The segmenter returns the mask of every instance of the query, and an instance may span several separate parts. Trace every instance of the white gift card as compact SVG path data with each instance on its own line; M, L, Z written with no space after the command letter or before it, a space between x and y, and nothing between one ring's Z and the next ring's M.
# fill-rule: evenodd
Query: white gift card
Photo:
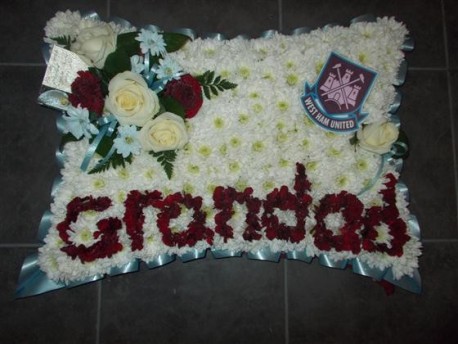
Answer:
M88 68L87 64L75 53L58 46L54 46L50 57L45 75L42 84L47 87L60 90L69 93L71 92L71 85L77 76L77 71L87 70Z

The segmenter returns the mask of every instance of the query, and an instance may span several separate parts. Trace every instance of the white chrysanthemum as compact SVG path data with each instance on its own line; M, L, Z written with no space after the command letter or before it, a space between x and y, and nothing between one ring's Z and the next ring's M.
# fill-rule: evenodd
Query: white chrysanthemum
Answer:
M378 77L363 109L368 114L367 123L386 117L395 92L392 85L402 58L400 46L406 32L405 27L387 18L374 23L356 24L349 28L332 28L315 30L309 34L290 37L276 34L270 39L216 41L211 39L197 39L187 43L183 49L169 55L185 72L197 75L209 70L238 85L234 90L226 91L204 102L197 116L187 122L188 143L177 152L172 180L167 178L163 168L155 158L145 152L135 156L131 164L91 175L80 170L81 160L90 145L87 139L65 145L64 154L66 162L62 171L63 181L56 194L52 208L54 214L53 227L66 217L66 204L78 196L108 196L114 204L99 216L122 218L125 210L124 203L130 190L160 190L164 196L183 191L202 197L202 208L207 214L206 226L214 231L216 210L213 204L213 190L218 186L231 186L242 192L246 187L253 187L253 196L262 200L275 188L285 186L293 193L297 161L305 166L308 180L312 183L310 194L313 199L306 222L306 237L300 243L294 244L281 240L268 240L262 230L260 240L247 241L243 238L247 208L246 204L234 203L234 215L227 223L234 228L234 237L226 241L215 232L213 247L234 251L254 252L267 247L273 252L297 250L311 256L325 254L337 260L355 258L351 252L322 252L315 247L312 232L316 224L313 211L322 197L345 190L357 195L366 208L376 205L383 206L379 192L385 188L382 174L393 173L396 177L395 166L385 163L382 167L380 156L352 147L349 142L351 135L340 135L328 133L314 125L306 116L299 100L304 90L304 83L314 84L331 50L358 61L362 60L378 71ZM46 245L41 251L41 262L50 276L56 279L69 280L106 272L135 258L150 261L162 254L183 254L192 250L204 250L210 246L206 241L200 241L194 248L165 246L157 225L157 216L160 210L147 205L143 210L145 217L143 229L144 249L130 252L130 239L124 227L118 231L124 250L112 258L86 264L71 259L59 250L63 243L54 227L46 239ZM358 257L369 266L381 269L391 268L396 278L412 274L416 267L420 249L419 241L413 238L405 245L403 257L392 257L385 254L362 252ZM170 222L177 231L184 230L191 220L192 212L185 208L178 218ZM344 223L341 213L327 215L325 222L327 227L337 231ZM291 226L295 225L295 213L288 211L274 210L280 221ZM409 213L404 195L398 192L396 200L402 218L408 220ZM381 225L377 240L381 243L389 243L391 239L387 229ZM73 241L83 243L86 237L84 229L72 234ZM139 58L132 63L134 69L143 62ZM91 163L95 164L99 157L95 157Z
M44 41L47 43L54 44L56 43L55 39L61 37L69 37L71 40L76 37L76 33L78 28L81 21L81 14L77 11L73 12L68 10L64 12L58 11L54 17L47 22L44 29L45 35Z

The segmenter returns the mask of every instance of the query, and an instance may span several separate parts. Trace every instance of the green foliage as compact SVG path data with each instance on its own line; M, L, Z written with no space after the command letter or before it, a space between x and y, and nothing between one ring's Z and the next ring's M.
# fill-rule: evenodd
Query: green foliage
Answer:
M165 32L163 33L162 33L164 41L166 44L166 49L168 53L173 52L178 50L184 46L190 39L188 36L179 33Z
M132 163L132 154L125 158L122 155L115 152L105 163L99 165L103 160L103 158L107 156L111 149L114 143L115 135L110 136L112 137L104 136L102 139L96 149L96 153L103 157L97 164L93 169L88 172L90 174L98 173L107 170L111 167L116 168L120 166L125 167L126 163Z
M207 99L211 99L211 95L217 96L219 93L229 89L234 89L238 85L228 81L224 79L220 76L215 76L214 71L206 71L205 73L196 77L203 89L204 94Z
M117 38L117 49L121 49L126 52L129 56L138 55L140 51L140 42L135 39L137 37L138 33L139 32L129 32L127 33L119 34Z
M51 39L55 41L60 45L64 47L65 49L69 50L72 42L70 36L61 36L52 38Z
M102 172L107 170L112 167L112 168L116 168L120 166L125 167L127 163L131 164L132 160L132 154L125 158L120 154L116 153L115 153L103 164L99 165L99 163L103 160L100 160L96 166L91 170L87 173L89 174L93 174Z
M168 179L171 179L173 174L173 167L174 169L173 162L175 161L177 154L175 150L170 150L168 151L154 152L150 152L151 155L154 156L164 169Z
M171 97L166 96L162 96L160 99L161 105L163 106L164 112L170 112L175 114L185 119L185 110L184 108L178 101Z
M126 51L121 47L118 47L115 51L107 56L103 70L104 70L110 81L115 75L131 69L130 57Z

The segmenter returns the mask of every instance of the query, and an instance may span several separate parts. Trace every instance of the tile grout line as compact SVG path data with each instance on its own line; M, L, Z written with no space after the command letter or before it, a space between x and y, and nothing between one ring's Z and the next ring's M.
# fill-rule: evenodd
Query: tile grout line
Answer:
M40 243L0 243L0 248L39 248L44 245Z
M278 0L278 26L279 32L282 32L283 30L283 10L282 12L283 5L282 0Z
M447 71L447 67L408 67L408 70L411 71Z
M288 264L288 260L284 258L284 293L285 317L284 325L285 327L285 344L289 344L289 321L288 292L288 287L287 278L288 268L287 270Z
M422 243L456 243L458 242L458 238L433 238L429 239L421 239Z
M110 0L106 0L106 14L107 18L110 18L111 14L111 2Z
M96 327L95 344L100 344L100 337L101 329L100 331L101 321L101 307L102 301L101 303L102 295L102 281L98 281L97 284L97 296L96 315Z
M6 62L0 62L0 67L46 67L46 63L24 63Z
M454 172L455 186L456 212L456 220L458 224L458 164L457 160L458 156L458 153L456 148L458 144L456 135L455 130L454 109L453 104L453 98L451 78L450 64L449 55L448 40L447 29L446 16L444 0L441 0L441 9L442 15L443 33L444 41L445 57L446 71L448 94L449 110L450 122L451 126L452 146Z

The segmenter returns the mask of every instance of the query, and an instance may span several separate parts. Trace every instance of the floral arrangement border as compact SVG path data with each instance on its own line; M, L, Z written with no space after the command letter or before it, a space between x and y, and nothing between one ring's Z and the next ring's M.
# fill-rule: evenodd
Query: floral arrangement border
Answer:
M28 255L24 260L19 276L15 296L21 298L37 295L59 289L75 287L103 279L104 275L98 274L77 282L64 283L50 280L40 268L38 262L38 248L36 253ZM321 254L317 257L320 265L331 268L344 269L350 267L354 273L371 278L376 281L388 283L417 294L421 292L421 279L418 269L414 269L413 277L405 275L400 279L395 279L391 267L384 270L370 267L357 258L335 261L327 254ZM146 263L149 269L161 267L173 262L179 258L183 263L205 258L209 250L215 259L242 257L244 252L213 249L201 250L193 249L180 256L164 254ZM275 262L278 263L283 258L310 263L314 260L315 256L308 256L305 251L300 252L294 251L285 253L281 252L273 252L267 247L255 252L246 252L247 259ZM402 96L399 87L403 85L407 72L407 62L403 60L399 68L395 84L397 88L394 102L390 106L389 112L392 116L392 121L399 124L399 119L396 114L401 104ZM37 238L40 244L44 244L44 239L51 227L51 213L48 209L42 216L39 226ZM115 267L106 275L113 276L139 271L140 265L140 260L136 259L121 267ZM181 33L193 39L198 37L225 40L225 36L220 33L205 33L198 36L194 30L187 28L181 28L171 32ZM407 223L411 234L420 240L420 229L416 216L410 213ZM350 20L350 24L361 22L375 22L377 18L369 13ZM385 160L381 163L389 163L394 164L397 172L402 171L403 159L381 158ZM407 35L401 49L405 52L414 50L414 39ZM53 101L53 93L46 95L42 93L37 100L41 105ZM405 199L409 198L408 188L399 180L396 186ZM59 168L63 168L64 163L62 150L58 147L56 151L56 161ZM54 197L56 190L62 181L62 175L55 177L50 196ZM308 27L300 27L291 31L289 35L297 35L313 31ZM119 25L130 27L131 23L121 18L113 17L109 20ZM42 51L45 62L48 63L50 55L49 44L44 44ZM259 38L268 38L273 36L278 30L267 30L260 34ZM83 17L100 18L96 12L89 12L82 15ZM62 132L61 120L59 117L56 122L58 130ZM243 35L236 36L246 39L251 39L248 35ZM336 25L331 23L324 26L325 29ZM148 25L149 28L153 27L159 30L157 26Z

